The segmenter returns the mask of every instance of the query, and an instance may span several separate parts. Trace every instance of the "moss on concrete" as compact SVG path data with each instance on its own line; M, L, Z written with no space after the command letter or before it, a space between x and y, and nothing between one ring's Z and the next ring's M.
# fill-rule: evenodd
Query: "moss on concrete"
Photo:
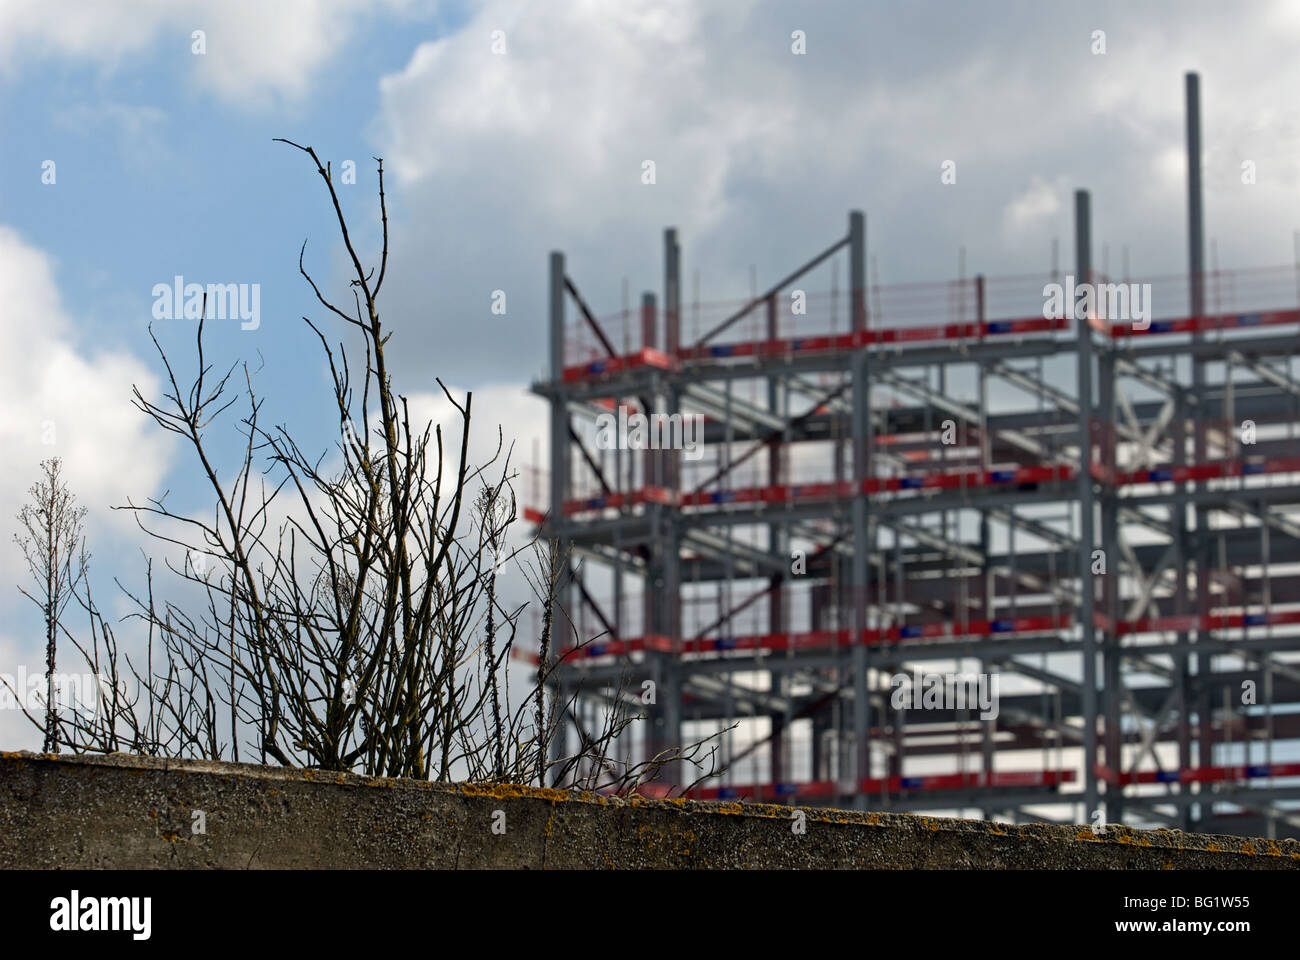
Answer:
M1024 825L818 808L680 800L625 799L515 785L445 784L276 767L130 756L54 756L0 752L0 868L528 868L717 869L721 868L1016 869L1162 869L1300 868L1300 843L1111 826L1100 836L1086 826ZM207 832L194 833L195 811L202 811ZM804 832L795 832L795 810L803 812Z

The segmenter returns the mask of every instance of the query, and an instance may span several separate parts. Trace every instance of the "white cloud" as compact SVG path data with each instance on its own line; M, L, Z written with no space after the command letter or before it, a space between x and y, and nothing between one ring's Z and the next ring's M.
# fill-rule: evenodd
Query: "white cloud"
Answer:
M0 5L0 69L13 74L17 67L42 59L57 58L93 63L111 73L145 54L157 54L172 62L184 58L198 85L231 102L259 102L272 95L296 100L308 93L323 66L342 49L362 18L411 6L412 0L383 0L381 4L359 0L206 0L181 5L167 0L67 0L55 9L43 0L8 0ZM192 54L193 31L205 31L206 54Z
M0 301L6 304L6 321L0 325L0 450L4 450L5 468L0 474L0 591L0 610L11 604L24 569L9 534L30 487L38 478L40 461L53 455L62 458L70 489L88 509L88 530L93 548L98 533L111 534L133 529L131 518L108 507L156 493L170 465L174 442L131 406L131 385L139 385L145 396L156 396L161 388L155 376L139 359L128 353L89 349L79 343L72 313L60 298L51 257L26 243L12 228L0 226Z
M421 45L403 71L381 79L383 139L397 177L402 183L489 174L508 190L507 203L520 199L550 215L573 217L577 202L588 233L617 216L658 223L665 208L688 210L698 224L716 223L727 206L723 176L731 158L749 158L762 165L795 135L780 101L760 102L742 88L720 95L715 86L720 66L704 55L704 38L715 26L700 5L683 2L570 3L541 6L507 0L486 5L465 30ZM655 161L657 181L653 188L641 184L642 163ZM505 32L506 54L493 54L490 36L495 28ZM730 17L743 17L751 2L729 4ZM519 177L521 158L532 175Z
M519 475L513 485L521 506L539 506L547 492L539 486L534 490L526 465L547 463L549 445L546 401L529 393L524 384L484 384L473 389L468 461L472 469L497 457L493 467L485 472L484 479L490 483L500 476L500 469L508 453L512 471ZM459 466L461 418L445 395L422 392L408 397L412 426L428 424L442 427L444 456L443 475L445 484L453 482ZM465 405L465 390L449 384L449 389L458 404ZM436 457L436 442L431 431L430 458Z
M0 675L4 675L17 687L19 675L31 676L44 673L43 648L38 654L36 646L32 645L21 650L17 642L9 634L0 632ZM39 750L42 745L42 735L19 708L0 707L0 750ZM0 702L8 701L7 697Z
M1004 214L1004 227L1014 231L1054 217L1062 210L1062 199L1068 187L1059 178L1049 183L1038 177L1033 177L1028 187L1007 204Z
M1063 14L1042 7L995 19L927 4L908 5L883 18L862 5L842 4L789 12L747 0L715 5L682 2L554 3L482 0L461 31L419 45L404 68L380 80L381 105L373 136L393 175L394 233L386 318L405 346L394 366L455 374L462 382L536 375L545 364L545 264L548 250L564 250L569 273L598 317L621 306L621 280L628 277L632 302L662 285L661 228L675 225L682 244L686 284L698 269L704 301L743 296L750 264L764 286L840 237L848 208L866 210L870 250L883 284L946 277L958 246L970 250L969 268L990 276L1013 275L1047 261L1053 237L1069 259L1073 190L1093 192L1094 244L1129 245L1137 271L1176 272L1185 228L1182 93L1184 70L1202 71L1208 226L1240 236L1239 263L1263 263L1289 256L1291 225L1284 196L1294 183L1296 132L1284 122L1292 68L1264 79L1240 66L1240 49L1257 49L1260 62L1283 63L1296 27L1277 9L1251 17L1202 4L1189 13L1111 3L1094 12ZM1260 185L1244 191L1238 182L1241 158L1259 159ZM1107 24L1108 54L1090 53L1092 21ZM509 294L509 316L489 314L490 294L499 288ZM807 55L792 55L789 35L794 26L807 31ZM940 162L957 162L957 186L940 184ZM816 291L830 288L829 265L805 282ZM641 185L641 163L657 164L656 185ZM492 53L492 31L504 31L507 53Z

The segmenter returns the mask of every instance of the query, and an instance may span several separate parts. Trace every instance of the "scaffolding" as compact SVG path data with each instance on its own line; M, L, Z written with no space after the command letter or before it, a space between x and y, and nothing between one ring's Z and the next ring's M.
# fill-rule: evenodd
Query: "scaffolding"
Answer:
M573 550L565 588L583 644L556 650L551 681L559 691L580 691L593 710L619 696L646 714L645 732L624 748L636 758L717 733L724 775L690 791L696 797L978 813L989 820L1132 823L1270 836L1300 835L1300 703L1300 373L1296 363L1300 265L1224 272L1203 268L1198 78L1188 74L1189 274L1176 277L1112 278L1093 268L1089 193L1075 193L1073 271L895 286L868 283L866 216L851 211L846 234L790 275L739 303L681 303L681 249L674 229L664 232L663 298L645 292L639 310L596 318L557 251L550 256L550 371L533 389L550 402L550 470L536 472L527 518ZM609 443L607 424L621 414L701 426L698 446ZM951 696L964 676L998 683L996 709ZM663 785L685 787L696 771L668 766ZM922 703L926 678L951 678ZM1051 284L1059 284L1061 310L1044 307ZM829 294L804 289L830 272ZM837 288L846 259L847 297Z

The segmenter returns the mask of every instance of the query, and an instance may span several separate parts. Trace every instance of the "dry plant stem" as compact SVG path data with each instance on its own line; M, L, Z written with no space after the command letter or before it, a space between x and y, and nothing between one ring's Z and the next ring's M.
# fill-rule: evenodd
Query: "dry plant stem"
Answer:
M69 490L62 474L62 461L57 457L41 462L42 478L28 490L33 500L21 509L17 517L27 534L15 534L14 538L23 555L34 583L35 595L20 586L20 591L41 609L45 627L46 653L46 683L43 751L47 753L58 753L60 740L56 680L57 643L63 612L85 574L88 559L84 549L84 528L85 508L76 506L75 498Z
M571 560L566 546L520 533L510 449L499 432L495 453L480 464L469 462L472 392L460 399L438 379L454 425L413 426L407 398L395 390L385 355L392 335L382 324L378 298L386 275L389 241L383 163L377 161L382 248L377 269L365 269L330 174L311 147L282 140L308 158L325 186L349 266L350 304L331 298L306 267L306 241L299 250L298 270L324 311L341 325L337 343L320 322L303 317L329 369L337 429L332 451L308 451L285 425L266 425L253 369L236 362L217 377L205 355L205 320L195 329L195 372L188 386L154 332L149 331L165 372L163 397L150 400L136 388L133 403L159 427L183 438L204 478L213 504L208 514L181 513L163 496L124 506L161 551L184 551L184 561L162 563L186 594L155 592L155 563L146 560L146 589L124 592L146 651L143 665L127 656L86 588L77 596L90 624L89 640L72 644L107 682L100 713L72 718L57 740L77 752L118 750L223 759L249 751L264 762L393 777L527 783L631 793L672 763L713 761L704 741L636 763L619 755L619 739L645 712L625 681L586 689L569 681L559 687L555 651L588 645L560 600ZM512 701L509 667L526 609L540 605L539 668L523 695ZM220 425L232 426L241 438L235 469L216 461L208 437ZM528 583L532 599L511 607L501 603L507 573ZM578 720L581 697L603 704L592 730ZM578 728L579 750L568 757L562 747L569 724Z

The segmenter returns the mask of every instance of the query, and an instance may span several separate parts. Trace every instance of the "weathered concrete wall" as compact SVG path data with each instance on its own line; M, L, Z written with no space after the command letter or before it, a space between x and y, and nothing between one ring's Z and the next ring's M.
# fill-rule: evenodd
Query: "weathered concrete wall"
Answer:
M1086 827L1030 826L805 808L806 833L794 830L795 807L617 799L531 788L446 785L244 765L123 756L78 757L3 752L0 756L0 868L675 868L1300 868L1300 843L1112 827L1100 837ZM202 811L207 833L195 834L195 811Z

